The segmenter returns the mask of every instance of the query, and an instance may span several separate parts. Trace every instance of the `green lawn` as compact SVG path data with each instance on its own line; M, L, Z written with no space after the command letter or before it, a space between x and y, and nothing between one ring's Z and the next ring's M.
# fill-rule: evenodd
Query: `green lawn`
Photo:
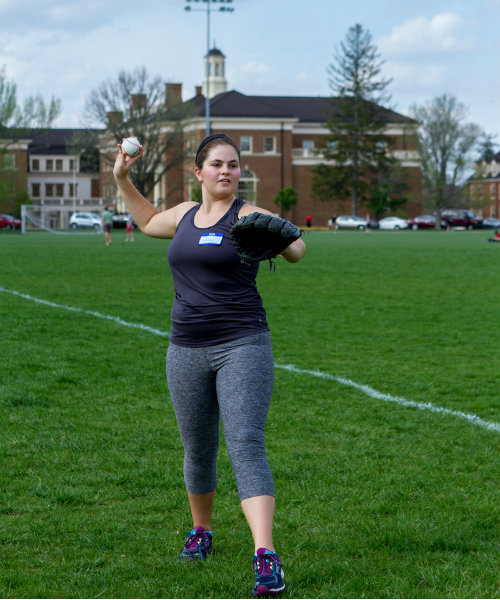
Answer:
M283 598L486 598L499 596L499 469L500 245L487 243L490 232L311 232L306 233L307 257L295 266L279 260L274 274L263 264L258 279L270 323L277 366L275 391L268 422L268 451L277 489L275 544L285 564L287 586ZM125 232L113 231L113 245L105 247L103 235L0 234L0 425L0 598L250 598L252 541L239 506L232 471L223 446L219 458L220 479L214 521L216 552L205 565L183 565L176 561L190 523L182 476L182 450L163 372L173 291L166 261L167 243L137 234L135 243L123 243Z

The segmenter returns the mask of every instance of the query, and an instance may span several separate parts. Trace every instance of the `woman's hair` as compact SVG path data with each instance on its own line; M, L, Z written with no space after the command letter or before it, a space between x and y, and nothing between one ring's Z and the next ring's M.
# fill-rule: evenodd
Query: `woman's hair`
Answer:
M201 169L203 164L212 148L218 145L225 144L233 147L236 151L238 156L238 160L240 160L240 152L238 147L234 141L228 136L224 134L215 134L205 138L199 146L196 154L195 163L197 168Z

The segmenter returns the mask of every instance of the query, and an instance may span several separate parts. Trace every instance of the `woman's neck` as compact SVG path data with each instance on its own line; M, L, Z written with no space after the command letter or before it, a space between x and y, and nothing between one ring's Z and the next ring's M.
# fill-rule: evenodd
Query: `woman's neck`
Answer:
M200 209L206 214L222 210L227 210L234 200L236 196L233 193L231 196L223 198L214 198L209 196L203 197L202 202Z

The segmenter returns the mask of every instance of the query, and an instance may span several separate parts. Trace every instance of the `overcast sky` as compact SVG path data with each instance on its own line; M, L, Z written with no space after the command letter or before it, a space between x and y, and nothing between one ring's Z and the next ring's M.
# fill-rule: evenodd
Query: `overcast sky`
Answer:
M234 13L212 12L210 40L225 54L228 88L252 95L279 95L328 96L327 66L332 62L336 47L344 39L349 28L358 22L371 33L385 64L384 75L394 79L388 90L392 96L392 107L405 115L413 103L423 104L444 93L452 94L469 108L469 120L500 139L500 40L499 29L500 3L496 0L347 0L233 0ZM5 65L8 78L16 82L20 99L40 92L47 101L52 95L61 99L63 111L55 127L81 127L84 101L91 90L123 69L128 70L145 65L151 74L160 75L165 82L182 82L184 100L194 96L194 87L201 84L203 76L203 58L206 52L206 3L191 1L191 5L200 7L199 12L185 12L186 0L0 0L0 66Z

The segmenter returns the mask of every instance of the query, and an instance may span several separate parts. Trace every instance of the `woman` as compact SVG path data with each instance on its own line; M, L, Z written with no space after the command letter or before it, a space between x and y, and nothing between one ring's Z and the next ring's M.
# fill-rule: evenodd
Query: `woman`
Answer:
M258 266L241 263L229 235L232 225L241 217L256 211L272 214L262 208L249 205L236 197L241 165L239 149L230 138L221 133L205 138L197 150L194 173L202 187L202 203L186 202L160 213L138 192L127 177L130 168L143 152L132 158L120 150L113 171L121 194L138 227L147 235L160 238L172 238L167 255L174 285L175 297L172 309L172 331L167 357L167 379L184 449L184 474L193 523L180 557L184 560L204 559L212 550L213 533L211 523L216 485L216 463L219 440L219 421L222 420L227 449L235 474L241 505L256 544L253 565L255 573L254 597L284 590L282 563L274 550L272 532L275 504L273 480L265 452L264 430L274 381L274 366L270 335L262 302L255 283ZM288 262L298 262L305 255L305 243L299 238L281 253Z

